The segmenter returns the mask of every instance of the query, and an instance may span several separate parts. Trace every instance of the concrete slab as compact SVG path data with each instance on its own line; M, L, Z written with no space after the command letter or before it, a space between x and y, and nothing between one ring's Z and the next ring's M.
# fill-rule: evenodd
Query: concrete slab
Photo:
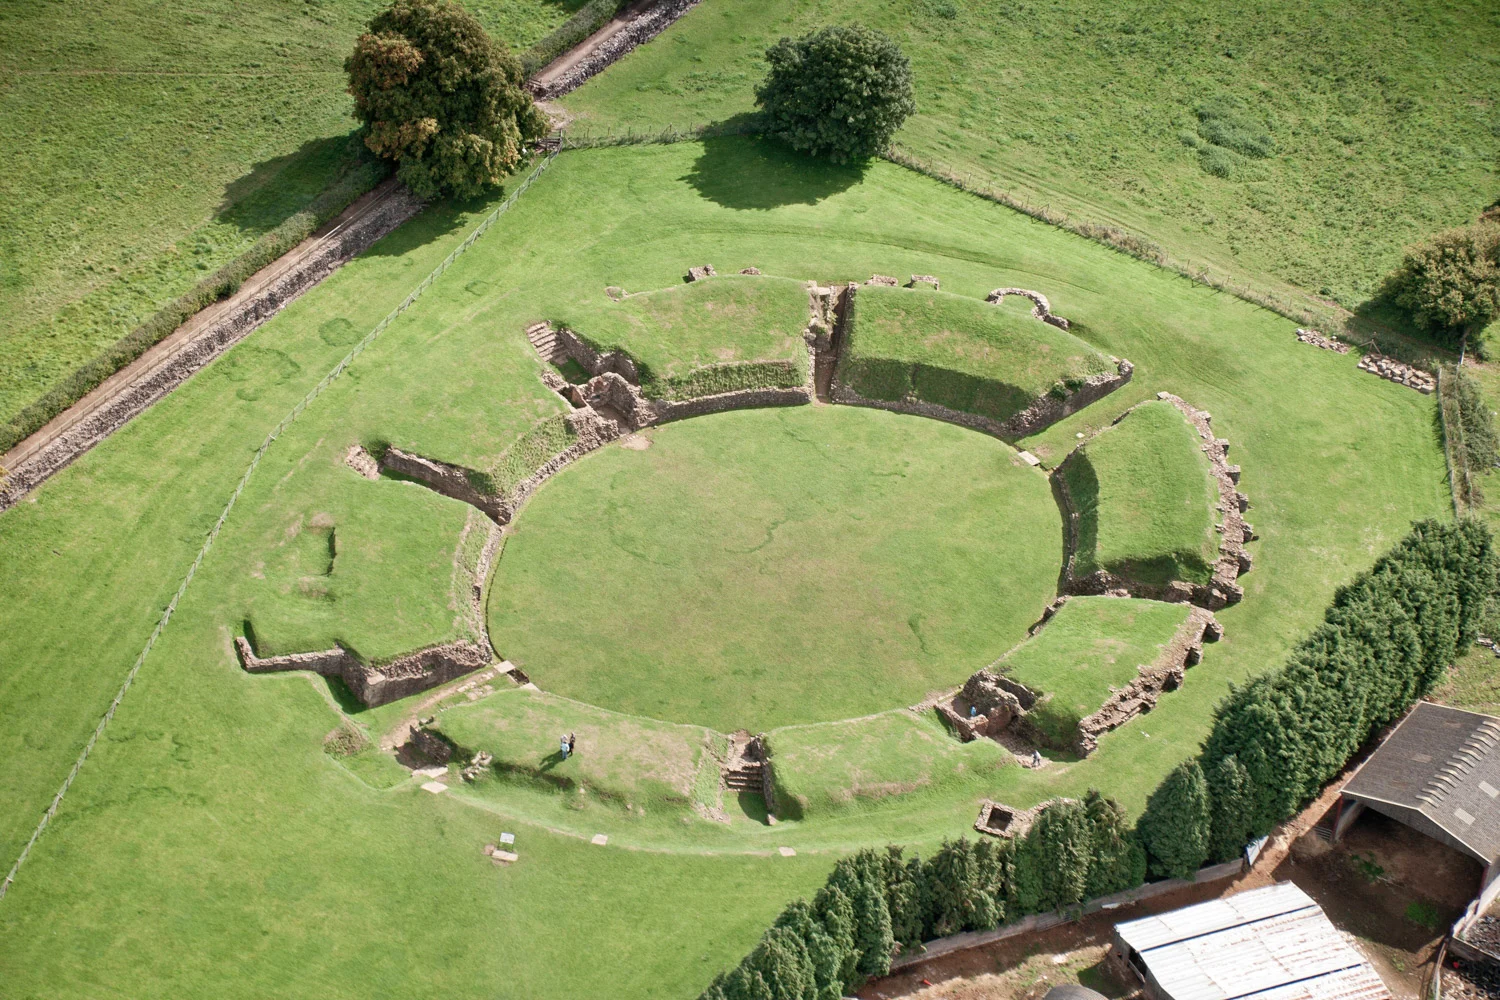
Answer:
M608 841L607 835L601 834L597 834L591 838L591 843L598 846L605 846Z
M1041 460L1037 457L1028 451L1022 450L1018 454L1021 459L1029 466L1036 467L1041 464Z
M436 794L448 791L448 786L439 782L434 781L430 781L423 784L421 788L430 793Z
M781 845L778 849L779 854L784 857L791 857L796 855L795 849Z

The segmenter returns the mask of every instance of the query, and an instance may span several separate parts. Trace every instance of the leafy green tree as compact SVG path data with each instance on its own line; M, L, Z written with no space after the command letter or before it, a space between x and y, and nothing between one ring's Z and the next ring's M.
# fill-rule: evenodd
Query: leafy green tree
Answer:
M966 930L990 929L998 925L1003 915L993 886L988 884L978 846L964 838L955 841L944 841L939 850L930 857L924 867L925 881L931 893L931 933L935 936L944 936Z
M1064 800L1047 805L1038 815L1031 828L1018 846L1015 861L1015 877L1017 897L1020 908L1027 913L1050 911L1073 905L1086 898L1093 843L1092 831L1083 804L1073 800Z
M799 899L787 907L777 919L774 926L785 929L799 937L804 944L812 972L812 991L806 994L809 1000L839 1000L843 993L841 974L844 957L807 900Z
M1409 311L1415 323L1442 341L1455 346L1476 334L1500 315L1500 225L1486 222L1449 230L1409 249L1389 283L1396 304Z
M526 143L546 134L547 122L524 88L520 63L502 46L489 38L479 23L459 4L442 0L395 0L392 6L374 16L345 63L357 118L363 123L365 143L374 153L398 163L397 176L416 193L426 198L449 193L466 198L496 183L521 160Z
M1085 797L1084 809L1091 831L1092 845L1090 867L1085 889L1086 898L1094 898L1130 889L1143 883L1146 872L1146 852L1131 829L1122 806L1091 788Z
M756 102L763 110L768 132L799 150L840 163L865 160L886 150L894 133L915 109L909 62L894 41L877 31L853 25L826 27L796 40L784 37L766 52L769 74L756 90Z
M1209 788L1211 808L1209 858L1216 862L1226 862L1238 856L1251 839L1249 813L1252 795L1249 775L1231 753L1211 765L1205 776Z
M840 997L845 989L853 987L860 979L857 966L860 955L856 941L856 923L853 903L838 885L830 881L822 887L814 897L813 910L828 937L832 940L837 961L837 979Z
M904 947L913 948L923 941L928 918L928 911L921 859L915 856L905 860L901 846L890 845L884 860L886 895L893 939Z
M745 960L746 965L757 974L766 985L773 1000L811 1000L815 990L815 974L804 938L788 928L773 926L764 935L756 947Z
M1149 797L1146 808L1139 821L1139 830L1149 856L1150 871L1154 874L1171 878L1190 878L1209 856L1211 815L1209 790L1197 759L1189 759L1174 769Z

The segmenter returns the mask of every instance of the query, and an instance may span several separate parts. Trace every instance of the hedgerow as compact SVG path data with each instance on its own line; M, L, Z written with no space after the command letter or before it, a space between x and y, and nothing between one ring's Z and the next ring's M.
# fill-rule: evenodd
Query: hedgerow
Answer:
M199 311L236 293L247 278L291 250L387 176L389 168L371 156L357 155L349 168L302 210L259 238L250 248L161 309L114 344L75 371L0 427L0 454L10 449L165 338Z
M590 0L555 30L537 42L520 56L521 68L527 77L535 74L555 59L608 23L612 17L627 5L630 0Z
M1497 577L1493 537L1482 523L1468 519L1451 525L1425 520L1369 571L1338 591L1323 623L1296 648L1284 667L1234 691L1217 707L1213 726L1199 756L1176 768L1154 792L1134 830L1117 804L1091 789L1085 801L1059 800L1044 806L1026 835L1009 840L949 841L925 861L892 845L883 856L868 848L839 861L813 900L792 902L740 966L716 978L699 1000L795 1000L839 997L869 976L886 974L897 945L912 949L930 938L995 927L1026 914L1063 909L1143 884L1148 870L1162 876L1190 876L1204 860L1232 861L1250 840L1289 818L1343 768L1356 749L1428 691L1462 647L1472 641Z

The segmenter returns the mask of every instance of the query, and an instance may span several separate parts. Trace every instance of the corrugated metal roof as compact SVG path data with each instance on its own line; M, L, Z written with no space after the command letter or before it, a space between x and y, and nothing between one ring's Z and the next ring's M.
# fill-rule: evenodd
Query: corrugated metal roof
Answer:
M1355 773L1342 792L1345 796L1375 805L1388 804L1419 811L1485 865L1500 857L1500 719L1421 701Z
M1115 932L1139 954L1162 992L1172 1000L1385 1000L1391 996L1371 966L1348 944L1312 899L1292 883L1281 884L1118 925Z

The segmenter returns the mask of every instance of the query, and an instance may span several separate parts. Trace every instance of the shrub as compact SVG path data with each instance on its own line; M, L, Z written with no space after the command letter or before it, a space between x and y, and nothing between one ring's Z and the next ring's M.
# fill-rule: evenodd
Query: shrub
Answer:
M1190 877L1209 856L1211 816L1208 786L1198 761L1191 758L1174 769L1150 797L1138 825L1139 832L1148 854L1152 873L1160 876L1183 878Z
M1209 146L1201 149L1199 159L1201 168L1206 172L1214 176L1226 179L1230 178L1234 172L1236 159L1234 155L1226 150L1215 146Z
M1455 366L1445 372L1445 381L1451 379L1454 394L1458 407L1467 462L1472 473L1481 473L1494 466L1500 458L1500 438L1497 438L1493 414L1476 379L1461 367Z
M1396 305L1409 312L1414 323L1441 343L1457 346L1467 339L1476 340L1481 330L1500 315L1500 226L1489 222L1446 231L1407 250L1402 263L1388 281L1387 289Z
M520 57L523 74L529 76L538 72L553 60L584 40L604 25L625 6L628 0L589 0L556 29L537 42Z
M885 151L897 129L915 109L909 62L896 44L881 32L855 25L826 27L796 40L784 38L765 52L771 70L756 90L756 102L764 111L767 131L797 149L841 163L868 159Z
M1235 98L1225 97L1199 105L1196 110L1199 137L1214 145L1252 158L1267 158L1275 151L1275 144L1268 131L1246 113L1242 102Z
M467 198L496 183L520 161L526 143L546 133L547 122L523 87L521 65L504 47L489 38L479 23L461 5L443 0L400 0L374 17L345 63L356 116L364 125L364 141L378 156L398 162L398 177L423 198L449 193Z

